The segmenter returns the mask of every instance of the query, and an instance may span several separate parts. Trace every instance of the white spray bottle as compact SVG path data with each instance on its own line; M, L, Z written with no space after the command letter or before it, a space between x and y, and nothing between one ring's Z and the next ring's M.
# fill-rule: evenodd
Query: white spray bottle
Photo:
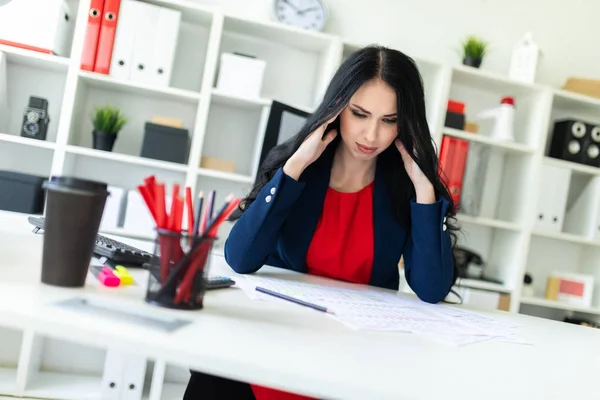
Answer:
M490 109L485 110L476 115L476 119L481 120L483 119L494 118L495 122L490 136L495 140L504 141L514 141L514 126L515 112L514 97L507 96L502 98L500 106Z

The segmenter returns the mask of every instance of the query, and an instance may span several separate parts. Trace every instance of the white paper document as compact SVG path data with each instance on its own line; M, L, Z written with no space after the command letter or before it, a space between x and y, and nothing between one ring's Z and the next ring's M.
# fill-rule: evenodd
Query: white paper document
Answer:
M239 280L240 285L252 300L287 301L256 291L257 286L310 303L325 307L332 312L331 316L352 329L407 332L424 336L436 341L440 341L459 346L489 340L526 344L528 343L516 336L516 326L480 313L444 304L428 304L416 298L407 297L388 292L381 292L363 287L356 289L343 288L302 282L295 282L282 279L268 277L246 276L246 280Z

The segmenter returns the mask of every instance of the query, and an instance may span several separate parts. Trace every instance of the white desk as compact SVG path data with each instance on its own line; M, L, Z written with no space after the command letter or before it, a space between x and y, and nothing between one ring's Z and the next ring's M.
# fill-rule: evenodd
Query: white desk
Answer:
M596 382L600 368L600 332L593 329L520 315L496 312L495 317L516 320L523 326L518 333L535 344L530 346L494 342L485 342L457 348L434 342L412 334L359 332L349 329L322 313L293 304L250 301L240 288L209 292L205 301L205 309L197 312L171 311L144 304L142 287L110 289L99 286L91 278L84 289L60 289L39 284L42 236L31 234L29 225L20 223L10 228L0 226L0 273L0 325L34 331L43 335L94 346L113 347L224 376L322 397L342 399L548 399L589 398L597 388ZM117 302L125 306L193 319L194 323L171 334L153 331L124 323L87 316L77 316L50 306L50 302L75 296ZM314 277L299 275L273 268L264 268L261 273L286 275L294 279L320 281ZM221 258L214 258L213 266L216 271L231 273Z

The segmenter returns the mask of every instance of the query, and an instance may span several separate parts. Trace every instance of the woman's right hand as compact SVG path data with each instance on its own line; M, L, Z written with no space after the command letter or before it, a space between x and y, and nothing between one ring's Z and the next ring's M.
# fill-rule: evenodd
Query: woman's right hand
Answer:
M283 168L283 172L295 180L298 180L303 171L311 164L319 158L329 144L334 140L338 133L335 129L331 130L324 135L324 133L329 125L336 119L339 114L338 112L334 117L324 123L308 135L298 149L287 161Z

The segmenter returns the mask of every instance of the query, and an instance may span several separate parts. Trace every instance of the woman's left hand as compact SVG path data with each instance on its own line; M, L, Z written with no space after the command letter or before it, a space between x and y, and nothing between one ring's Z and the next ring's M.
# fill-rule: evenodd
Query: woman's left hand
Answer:
M415 188L418 202L425 202L427 203L432 202L431 200L435 201L433 188L432 184L413 159L408 153L408 152L400 140L401 139L395 139L395 144L401 155L405 169Z

